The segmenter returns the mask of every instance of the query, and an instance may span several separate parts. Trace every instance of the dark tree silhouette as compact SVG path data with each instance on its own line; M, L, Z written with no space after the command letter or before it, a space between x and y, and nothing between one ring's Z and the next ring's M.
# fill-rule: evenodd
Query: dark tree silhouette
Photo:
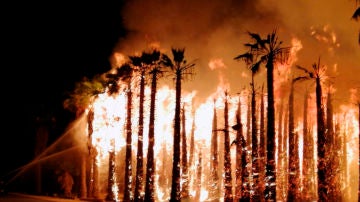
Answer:
M228 93L226 90L225 95L225 101L224 106L225 104L224 111L224 148L224 180L224 201L227 202L231 202L233 201L232 190L232 184L231 165L230 144L229 124L228 115L229 111L228 108L228 104L229 106L228 99Z
M144 182L143 159L143 143L144 121L144 109L145 87L145 79L147 67L143 62L143 58L146 54L143 52L141 56L129 56L133 68L139 72L139 80L140 78L139 87L139 107L138 130L138 135L137 154L136 163L137 161L136 168L136 177L134 195L134 201L137 202L141 202L144 200L142 194L144 188L143 180Z
M181 134L181 145L182 147L181 152L182 156L181 161L182 184L181 197L182 198L184 199L189 197L189 179L188 168L187 149L186 130L186 124L185 107L185 103L183 103L182 112L182 117L181 123L182 127Z
M125 63L118 68L117 68L115 74L108 74L107 76L111 82L108 83L112 84L109 87L109 94L118 93L121 88L121 83L118 81L124 82L126 85L125 89L127 97L127 103L126 126L126 149L125 166L124 181L125 179L124 188L125 186L124 192L124 196L123 200L128 201L133 200L132 197L132 120L131 122L132 114L132 86L131 84L133 76L133 69L129 63ZM115 166L115 144L112 140L112 144L113 149L109 151L109 170L108 187L108 191L106 199L111 201L116 200L115 196L112 190L114 184Z
M144 53L142 58L144 63L150 67L149 73L151 74L151 85L150 106L149 129L148 140L149 140L147 156L146 184L145 187L145 201L151 202L155 200L155 195L154 197L155 189L155 175L154 177L155 169L154 155L155 135L155 107L157 88L157 83L158 79L162 74L160 62L160 51L155 49L148 53Z
M219 192L219 181L218 158L218 141L217 116L215 100L214 99L213 116L212 126L211 145L211 166L210 170L211 174L211 180L210 184L211 190L211 198L218 198L220 197Z
M232 143L231 145L236 145L236 180L235 195L234 200L237 200L241 202L246 202L250 201L250 192L249 173L247 167L248 162L247 161L247 147L245 139L243 133L243 127L241 119L241 101L239 96L238 106L236 114L236 125L232 126L232 127L236 132L236 138Z
M295 83L300 81L309 79L308 77L304 76L300 77L297 77L293 79L292 79L290 87L289 99L289 103L288 105L289 109L288 114L288 126L289 156L288 167L289 171L288 176L288 190L287 201L298 201L299 199L299 195L298 190L300 183L300 161L298 147L299 143L299 139L298 134L295 130L294 115L294 87Z
M254 183L253 191L254 191L251 197L255 200L259 200L260 196L259 183L259 174L260 170L259 165L258 139L257 135L258 135L257 125L256 114L256 93L255 88L254 77L259 71L260 67L260 63L256 62L254 64L254 57L250 55L246 54L236 56L235 60L242 60L244 61L251 72L251 84L250 82L251 90L251 139L252 161L252 175Z
M312 72L303 67L297 65L297 67L307 73L310 78L315 80L316 87L315 92L316 90L316 97L317 119L317 149L318 161L317 165L318 173L318 197L320 201L328 201L328 189L326 167L326 156L325 158L326 150L325 152L326 142L325 129L324 112L322 100L322 92L321 79L324 68L320 65L320 57L317 63L312 64Z
M188 75L193 75L192 69L196 65L193 62L189 63L185 60L184 55L185 49L180 49L172 48L172 53L173 59L170 59L166 54L162 55L162 61L163 65L170 68L175 75L175 91L176 96L175 101L175 106L174 129L174 134L173 157L172 180L172 182L170 201L174 202L175 201L180 201L181 196L180 195L180 134L181 130L180 123L180 115L181 93L181 88L182 90L181 84L183 79Z
M235 59L246 58L251 61L254 61L254 65L259 65L264 62L267 70L267 102L268 106L267 111L267 147L266 180L265 196L266 200L275 201L276 199L276 176L275 153L276 146L275 133L275 115L274 98L273 77L274 65L277 63L283 63L287 61L289 55L290 47L282 47L282 41L279 41L276 30L269 34L263 39L259 34L248 32L249 36L256 42L252 43L246 43L245 46L249 48L249 51L239 56L235 57Z

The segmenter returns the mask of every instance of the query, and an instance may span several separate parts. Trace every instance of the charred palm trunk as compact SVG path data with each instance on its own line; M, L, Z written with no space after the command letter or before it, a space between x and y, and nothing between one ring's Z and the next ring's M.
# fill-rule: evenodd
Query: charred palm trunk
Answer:
M327 181L328 186L329 184L329 191L328 189L329 197L332 199L337 201L341 201L342 197L341 190L341 185L339 180L338 180L340 176L339 173L339 161L340 157L338 154L340 153L340 149L336 148L337 143L335 139L335 134L333 122L333 115L332 100L330 90L329 90L327 94L326 115L326 126L327 150L327 154L328 158L326 160L328 165L326 169L328 174Z
M318 75L316 78L316 96L317 118L317 134L318 142L317 146L318 164L318 193L319 201L326 201L328 200L327 195L327 189L326 176L327 178L326 171L326 163L325 158L326 150L325 152L326 142L325 132L324 115L322 101L322 91L321 87L320 78Z
M242 174L241 176L242 170L241 162L242 148L241 144L243 133L242 135L243 129L242 131L241 112L241 99L239 95L239 97L238 106L236 114L236 124L237 128L235 128L236 130L236 141L235 139L236 147L236 154L235 179L235 193L234 200L240 201L239 200L243 197L241 196L242 190Z
M214 100L213 118L212 127L211 146L211 181L212 181L210 186L213 193L212 192L211 198L219 198L219 182L218 159L218 138L217 119L217 114L216 110L215 101Z
M232 190L232 185L231 166L230 146L229 128L228 117L228 103L227 92L225 92L225 99L224 118L224 136L225 134L224 141L224 201L227 202L231 202L233 201Z
M236 143L237 143L236 149L237 153L236 164L236 178L237 186L239 181L240 181L239 187L240 189L240 195L238 198L238 191L236 191L236 200L238 200L242 202L246 202L250 201L250 192L249 173L247 167L248 162L247 161L247 147L245 139L243 133L243 129L241 119L241 104L240 99L239 97L238 109L236 118L237 122L237 139ZM240 154L240 158L238 157ZM240 172L239 174L237 173ZM238 189L237 187L236 190Z
M195 121L193 120L191 132L190 137L190 142L189 159L189 164L190 168L193 168L194 163L194 159L195 143L195 139L194 135L195 129ZM190 172L192 172L191 170ZM192 176L191 174L190 176Z
M297 193L299 182L300 184L300 179L298 178L299 166L298 167L299 161L299 157L297 147L298 143L297 138L298 140L297 133L295 133L294 114L294 82L292 82L291 85L290 89L289 102L289 112L288 110L289 116L288 114L289 119L288 123L289 123L288 127L289 137L289 159L288 166L289 170L288 177L288 190L287 201L298 201L298 193Z
M126 126L126 151L125 174L125 178L124 176L125 181L124 188L125 186L124 195L124 201L128 201L133 200L132 195L132 128L131 130L132 124L131 120L132 116L132 93L130 83L129 86L127 90L127 105Z
M170 200L171 202L180 201L180 114L181 92L181 84L182 74L181 70L177 70L176 73L176 96L174 124L174 129L173 150L173 158L172 179L171 196Z
M264 98L263 87L262 85L262 90L260 104L260 124L259 133L260 138L259 147L259 155L260 161L259 170L260 168L259 174L259 178L260 184L259 182L260 194L260 201L264 201L265 200L264 195L265 185L264 181L265 177L265 172L266 152L266 148L265 123L265 115Z
M145 71L143 71L142 73L141 71L140 86L139 104L138 135L137 158L136 173L135 192L134 197L134 201L137 202L142 202L143 200L142 191L143 193L143 179L144 175L143 168L143 139L144 119L144 108L145 88L145 79L144 75Z
M285 169L285 159L287 154L284 145L284 132L285 126L284 111L284 99L281 99L278 104L278 108L277 113L278 113L277 132L277 161L277 165L276 163L277 170L282 171L277 174L276 182L277 184L276 188L277 196L277 200L283 201L287 198L285 198L287 189L285 187L286 185L285 180L286 176L284 171Z
M96 173L97 169L96 160L96 154L97 156L96 148L93 146L92 141L93 128L94 112L92 107L87 114L88 134L88 147L90 160L89 179L87 198L92 198L98 196L94 193L97 193L97 177Z
M155 177L154 175L155 171L154 152L155 139L154 135L155 123L155 106L157 87L157 72L153 70L152 77L151 86L150 107L149 128L148 140L149 140L147 156L147 166L146 175L145 196L145 201L153 202L155 200L154 191L155 193L154 184Z
M202 151L200 148L199 154L199 158L198 162L196 166L196 175L195 190L196 194L195 195L195 201L200 201L201 189L202 179L201 181L202 177Z
M312 135L312 131L308 126L308 92L306 91L304 95L303 128L303 146L304 150L303 159L303 187L305 187L308 189L303 189L302 196L302 200L311 201L316 200L316 193L314 183L315 185L314 172L315 174L314 161L314 140Z
M256 98L255 94L256 94L255 90L254 81L254 77L252 74L252 81L251 86L252 90L251 101L251 129L252 151L252 164L253 184L253 189L254 193L252 197L253 200L258 201L260 200L259 191L259 169L258 142L258 138L256 114Z
M115 184L114 178L115 180L115 144L114 140L111 140L111 151L109 151L109 159L108 176L108 181L107 192L106 201L117 201L117 200L113 191L113 188Z
M182 120L181 124L182 124L181 136L182 156L181 160L182 170L182 183L181 198L187 198L189 195L189 183L188 168L187 153L187 149L186 130L186 126L185 121L186 123L185 110L185 105L184 103L182 110Z
M267 112L268 116L267 123L267 153L266 176L266 181L267 185L265 189L265 199L271 201L276 201L276 174L275 151L276 147L275 130L275 109L274 104L273 73L274 68L273 63L273 59L274 55L270 54L266 65L267 71L267 87L268 95L267 99L268 103L268 108Z

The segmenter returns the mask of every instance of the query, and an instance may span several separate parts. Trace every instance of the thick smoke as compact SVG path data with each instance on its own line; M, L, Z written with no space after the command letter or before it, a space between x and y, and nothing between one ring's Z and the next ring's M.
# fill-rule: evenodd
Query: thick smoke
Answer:
M249 81L240 75L250 72L243 63L232 60L235 56L245 52L244 43L250 42L247 31L255 32L264 36L276 29L280 40L283 41L284 46L291 46L291 40L295 38L301 41L302 49L298 52L296 64L310 68L321 56L321 63L327 66L328 73L339 94L334 96L344 99L349 97L349 89L355 85L360 85L360 80L356 77L360 72L360 49L357 43L357 38L359 23L351 20L351 16L355 9L353 1L317 1L255 0L245 0L241 1L235 0L213 1L199 0L195 1L189 0L178 1L174 0L154 0L150 1L140 0L127 1L123 8L122 13L125 26L129 32L127 38L120 40L115 50L130 55L145 49L151 44L155 43L160 44L160 48L170 53L170 47L186 47L185 56L188 61L196 60L196 74L193 81L184 82L184 88L190 90L198 90L200 96L207 96L216 89L218 75L208 67L209 61L215 58L221 58L227 67L224 74L230 82L233 93L248 85ZM264 77L264 67L262 72L254 80L260 85L265 82ZM194 85L198 89L193 89Z

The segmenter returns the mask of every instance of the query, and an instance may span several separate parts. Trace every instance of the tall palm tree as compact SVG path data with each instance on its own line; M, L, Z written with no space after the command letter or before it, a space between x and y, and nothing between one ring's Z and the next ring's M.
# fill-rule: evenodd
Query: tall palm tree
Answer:
M263 38L257 33L248 32L249 35L254 42L253 44L249 43L243 44L251 50L234 58L236 59L245 58L249 61L254 61L253 64L258 65L264 63L267 70L267 102L268 106L267 111L267 148L266 179L267 185L265 189L265 197L267 200L274 201L276 200L276 177L275 154L276 145L275 132L275 118L274 95L274 79L273 75L274 67L276 63L283 63L287 61L289 55L290 47L282 47L282 41L279 41L276 30L275 30L264 38Z
M260 197L261 201L264 201L264 199L265 181L264 183L265 176L265 172L266 152L266 146L265 127L265 115L264 96L264 85L262 85L260 103L260 118L259 135L260 139L259 144L259 154L260 164L259 169L260 167L259 178L260 183L259 185L260 193Z
M320 66L320 57L317 63L312 64L312 72L305 68L297 65L297 67L307 73L308 77L315 80L316 90L315 88L316 96L317 120L317 153L318 157L317 161L318 161L317 165L318 173L318 196L320 201L324 201L328 200L327 195L328 190L326 166L326 161L325 157L326 151L325 152L326 142L326 138L325 134L326 130L324 116L324 112L322 98L322 88L321 84L322 78L322 74L324 70L322 66Z
M128 201L132 200L132 120L131 122L132 114L132 88L131 84L133 76L133 69L129 63L125 63L118 68L117 68L115 74L108 74L107 76L112 84L109 88L109 94L117 93L121 88L119 81L125 82L127 86L125 90L127 95L127 104L126 125L126 146L125 169L125 173L124 175L125 179L124 201ZM112 188L114 184L115 160L115 152L113 148L109 154L109 172L108 187L108 191L107 200L116 200Z
M294 111L294 86L296 82L309 79L305 76L298 76L300 77L293 78L291 81L289 99L288 110L288 130L289 134L288 138L289 144L289 157L288 166L289 170L288 177L288 190L287 201L295 201L299 200L299 196L298 189L300 181L299 176L300 176L299 163L300 163L298 147L299 142L299 138L297 132L295 132Z
M90 181L90 189L88 193L86 174L86 161L90 159L90 166L95 166L95 162L96 148L93 147L91 142L92 138L92 130L93 112L91 107L91 104L98 94L105 92L105 82L101 76L97 75L91 80L87 79L89 78L84 78L83 81L76 83L75 86L74 91L69 94L69 98L65 99L63 104L65 109L75 113L75 117L78 118L82 116L82 114L86 112L86 109L90 107L90 109L87 115L88 127L88 153L83 153L80 172L81 179L80 182L80 198L86 198L88 194L92 197L97 195L92 191L96 192L97 188L93 189L92 185L96 186L97 181L97 177L91 175L95 173L90 173L90 177L94 177L88 181ZM90 171L94 171L91 168Z
M172 182L170 201L180 201L180 134L181 130L180 123L180 114L181 92L181 88L182 80L186 78L186 76L190 76L193 74L192 71L195 64L194 62L187 63L184 57L185 48L171 48L173 59L170 59L165 53L162 57L162 62L165 66L170 68L175 75L175 91L176 96L175 101L175 106L174 129L174 134L173 157L172 180Z
M218 157L218 132L217 127L218 129L217 122L217 114L215 100L214 98L213 115L212 125L211 144L210 156L211 161L210 166L211 177L210 184L211 189L210 192L210 198L219 198L219 173L218 166L219 162Z
M250 82L251 90L251 132L252 154L252 169L254 185L254 190L252 198L255 200L259 200L260 191L259 188L259 174L260 170L259 165L258 141L258 139L257 135L258 133L257 127L256 112L256 93L255 88L254 77L259 71L260 67L260 63L254 63L254 57L250 56L246 53L235 57L235 60L242 60L244 61L251 72L251 84Z
M144 109L145 87L145 76L147 68L147 67L143 62L143 58L145 54L144 51L141 56L129 56L132 65L134 69L137 69L139 73L140 82L139 83L139 107L138 130L138 135L137 154L136 175L134 199L135 202L139 202L143 201L143 197L142 194L144 187L143 189L144 184L143 183L144 179L143 162L143 144L144 122Z
M312 128L308 123L308 111L309 93L307 89L305 89L304 97L303 112L303 148L307 148L304 150L303 157L303 173L302 171L303 179L303 187L307 187L307 189L303 189L302 191L301 198L302 199L306 201L312 201L316 200L316 183L315 177L316 179L315 173L314 140L312 133Z
M228 93L229 92L225 91L225 101L224 106L225 104L224 111L224 161L224 175L223 173L224 179L224 200L225 202L229 202L233 201L232 190L232 179L231 172L232 174L231 168L231 164L230 145L229 124L228 116L229 110L228 104L229 106L228 99Z
M235 130L236 130L236 139L231 143L233 144L231 145L236 144L236 178L235 197L234 199L242 202L246 202L250 201L250 191L249 174L247 168L247 148L245 139L243 133L243 125L241 119L241 101L239 96L238 106L236 114L236 124L231 128Z
M159 77L162 73L161 66L159 65L160 59L160 51L156 49L152 49L149 53L144 53L142 58L144 63L149 67L149 73L151 76L151 85L150 106L149 129L148 139L149 143L148 145L147 160L146 180L145 189L145 200L150 202L155 200L154 191L155 193L155 163L154 156L155 134L155 107L157 88L157 82Z

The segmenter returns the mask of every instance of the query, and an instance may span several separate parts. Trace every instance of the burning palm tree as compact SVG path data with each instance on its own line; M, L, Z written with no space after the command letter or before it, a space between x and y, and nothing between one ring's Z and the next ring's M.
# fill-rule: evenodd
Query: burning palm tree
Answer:
M138 202L139 201L143 201L143 195L142 197L143 187L143 180L144 176L143 165L143 142L144 120L144 109L145 87L145 75L147 68L143 63L142 60L142 56L129 56L132 65L135 70L136 68L139 72L140 82L139 86L140 90L139 99L139 108L138 131L138 135L137 154L136 163L137 161L136 168L136 177L134 195L134 201ZM143 54L141 55L144 55L144 51Z
M176 95L175 106L174 129L174 134L173 157L172 179L171 196L170 201L180 201L180 134L181 130L180 123L180 118L181 90L181 86L182 80L186 77L184 76L193 75L192 71L195 64L194 62L189 63L185 60L184 55L185 49L180 49L172 48L172 53L173 59L171 60L168 56L164 54L162 58L163 64L168 67L174 72L175 76L175 87Z
M225 95L225 101L224 106L225 104L224 113L224 162L224 175L223 173L224 179L224 200L225 202L229 202L233 201L232 190L232 185L231 166L230 143L229 130L229 123L228 117L229 109L228 104L229 106L228 99L228 93L226 90Z
M318 161L317 165L318 171L318 196L320 201L327 201L327 194L328 186L326 182L327 175L326 170L326 162L325 158L326 150L325 152L326 142L325 129L324 112L322 100L322 85L321 87L322 74L324 70L324 67L320 66L320 57L317 63L312 64L312 72L305 68L297 65L297 67L307 73L309 78L315 79L316 89L316 97L317 119L317 149Z
M98 94L103 93L105 88L105 81L101 78L103 77L96 75L92 81L86 78L81 82L76 83L74 91L69 95L69 98L64 101L64 108L76 113L75 114L76 118L81 117L86 111ZM96 187L94 187L97 181L96 177L93 172L90 173L89 188L89 192L87 187L86 172L86 162L88 158L84 152L81 162L81 175L80 186L80 198L85 198L88 196L92 197L95 196L96 198L96 193L94 193ZM91 161L90 166L95 168L95 162L96 148L93 147L91 142L93 114L91 106L87 114L88 128L88 141L87 143L90 160ZM90 171L95 171L92 169L90 169Z
M276 200L276 176L275 155L275 151L276 147L275 142L275 115L274 98L273 77L274 65L277 63L283 63L287 61L290 47L282 47L282 41L279 41L277 34L275 29L271 34L268 34L266 38L263 39L259 34L248 32L249 36L256 42L252 43L247 43L244 45L251 50L234 58L237 59L244 58L249 61L253 61L254 66L259 66L264 62L267 70L267 100L268 104L267 115L267 152L266 175L266 180L265 197L267 200L274 201Z
M289 167L288 181L289 185L288 186L288 190L287 201L295 201L299 199L298 190L298 189L300 181L299 175L300 177L300 172L299 165L300 161L298 148L299 140L298 134L295 130L294 115L294 87L295 83L301 81L309 79L308 77L304 76L300 76L293 79L292 79L290 88L289 101L288 107L289 107L288 117L289 149L289 154L288 169Z
M252 159L252 169L254 185L254 193L252 197L255 200L259 200L260 191L258 186L259 184L259 170L260 172L259 163L258 142L257 134L258 132L257 128L256 111L256 93L255 88L254 77L259 71L260 67L260 63L254 63L254 59L257 59L247 53L235 57L235 60L243 60L251 71L251 84L250 82L251 90L251 127Z
M132 124L131 120L132 116L132 90L131 81L133 77L133 69L129 63L125 63L116 69L116 74L108 74L107 77L112 80L112 84L109 89L109 94L116 93L120 90L118 85L119 81L126 82L127 86L125 90L127 95L127 104L126 127L126 146L125 169L125 184L124 197L124 201L132 200L132 139ZM114 184L115 166L115 148L109 151L109 170L108 191L107 200L115 200L115 197L113 193L112 188ZM112 140L112 147L115 147L115 143Z
M149 132L148 136L149 144L148 143L147 161L146 182L145 189L145 201L154 201L155 183L155 167L154 156L155 134L155 105L157 89L157 83L158 79L162 72L159 64L160 60L160 50L153 49L150 53L144 53L142 58L144 63L149 66L149 73L152 75L151 82L150 109L149 126Z

